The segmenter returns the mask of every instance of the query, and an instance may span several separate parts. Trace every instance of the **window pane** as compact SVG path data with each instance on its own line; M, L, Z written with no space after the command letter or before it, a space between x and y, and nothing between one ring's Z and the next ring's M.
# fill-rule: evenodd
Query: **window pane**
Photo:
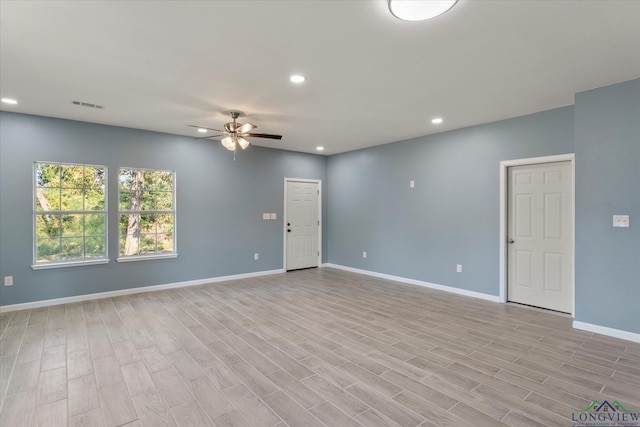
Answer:
M60 244L60 239L56 238L50 239L45 238L41 239L37 239L36 246L36 262L56 261L60 259L60 253L61 249Z
M100 258L106 256L105 245L105 237L85 237L85 245L84 249L85 253L85 258Z
M173 193L171 192L162 191L156 193L156 209L158 210L165 211L172 210L173 206Z
M104 190L100 188L92 190L85 190L84 199L84 210L89 210L100 211L105 210L105 197Z
M84 165L62 165L61 174L61 188L83 188L84 169Z
M152 191L144 191L142 194L141 205L141 209L144 210L156 210L156 193Z
M139 235L126 234L122 236L120 243L120 254L124 256L130 256L139 254L139 248L140 242Z
M87 190L100 190L104 191L106 185L105 180L105 168L101 167L93 166L85 166L84 171L84 185Z
M68 260L79 259L83 257L83 241L83 237L67 237L69 238L62 237L62 243L61 260Z
M122 235L126 235L128 227L129 215L125 214L121 214L119 217L119 234Z
M140 237L140 254L151 254L156 252L156 234L142 234Z
M62 215L62 236L82 236L84 228L83 219L83 214L78 214L74 215Z
M60 210L60 188L56 187L49 187L45 188L36 188L36 209L39 211L43 211Z
M144 180L144 187L149 190L155 190L157 185L157 180L159 173L158 171L157 171L148 170L143 172Z
M60 187L60 174L61 166L57 164L52 164L36 163L36 185L40 187Z
M122 191L131 191L132 173L133 171L129 169L120 169L119 172L119 189Z
M174 237L172 233L170 234L157 234L157 240L158 252L174 252Z
M173 223L174 219L174 214L159 214L157 220L158 225L157 230L158 233L173 233L174 225Z
M155 214L142 214L140 217L141 226L139 231L146 233L155 233L156 229L157 215Z
M67 189L63 188L61 191L62 201L62 206L61 210L72 210L79 211L83 210L83 196L81 188L75 189Z
M119 193L119 210L130 210L131 200L131 195L130 191L125 191L121 190Z
M106 219L104 214L93 214L89 215L85 215L85 225L84 223L85 231L84 230L85 236L104 236L106 230L105 223L105 219Z
M52 238L60 236L61 230L60 226L61 220L61 216L57 215L36 215L36 238Z

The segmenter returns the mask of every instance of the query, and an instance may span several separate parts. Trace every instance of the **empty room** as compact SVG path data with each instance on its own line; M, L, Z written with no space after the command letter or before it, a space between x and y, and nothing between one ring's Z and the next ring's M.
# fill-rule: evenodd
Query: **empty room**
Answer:
M0 426L164 426L343 427L351 426L640 426L640 1L305 0L199 1L0 1Z

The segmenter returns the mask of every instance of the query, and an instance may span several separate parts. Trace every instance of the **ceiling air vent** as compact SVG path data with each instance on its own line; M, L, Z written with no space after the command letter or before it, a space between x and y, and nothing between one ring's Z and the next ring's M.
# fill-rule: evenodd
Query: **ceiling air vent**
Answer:
M90 108L98 109L102 109L106 108L104 106L86 102L73 100L72 103L75 105Z

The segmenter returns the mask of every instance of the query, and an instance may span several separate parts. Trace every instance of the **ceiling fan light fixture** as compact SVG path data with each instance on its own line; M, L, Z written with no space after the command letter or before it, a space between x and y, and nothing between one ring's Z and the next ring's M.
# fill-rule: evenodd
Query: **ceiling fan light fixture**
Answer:
M250 144L250 142L244 138L242 137L238 137L237 140L238 143L243 150L247 148Z
M388 0L389 9L392 15L399 19L406 21L421 21L431 19L444 13L453 7L458 0Z
M236 141L231 136L227 136L221 140L222 145L227 149L230 151L235 151L236 149Z

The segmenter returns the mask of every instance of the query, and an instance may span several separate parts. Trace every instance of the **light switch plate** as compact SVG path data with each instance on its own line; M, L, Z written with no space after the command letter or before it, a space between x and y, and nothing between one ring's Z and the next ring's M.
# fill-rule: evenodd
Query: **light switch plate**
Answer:
M262 219L265 220L270 220L271 216L271 214L269 213L263 213L262 215Z
M629 226L629 215L613 215L613 227L619 227L628 228Z
M270 215L270 219L272 220L276 220L277 218L277 217L276 213L271 213Z

